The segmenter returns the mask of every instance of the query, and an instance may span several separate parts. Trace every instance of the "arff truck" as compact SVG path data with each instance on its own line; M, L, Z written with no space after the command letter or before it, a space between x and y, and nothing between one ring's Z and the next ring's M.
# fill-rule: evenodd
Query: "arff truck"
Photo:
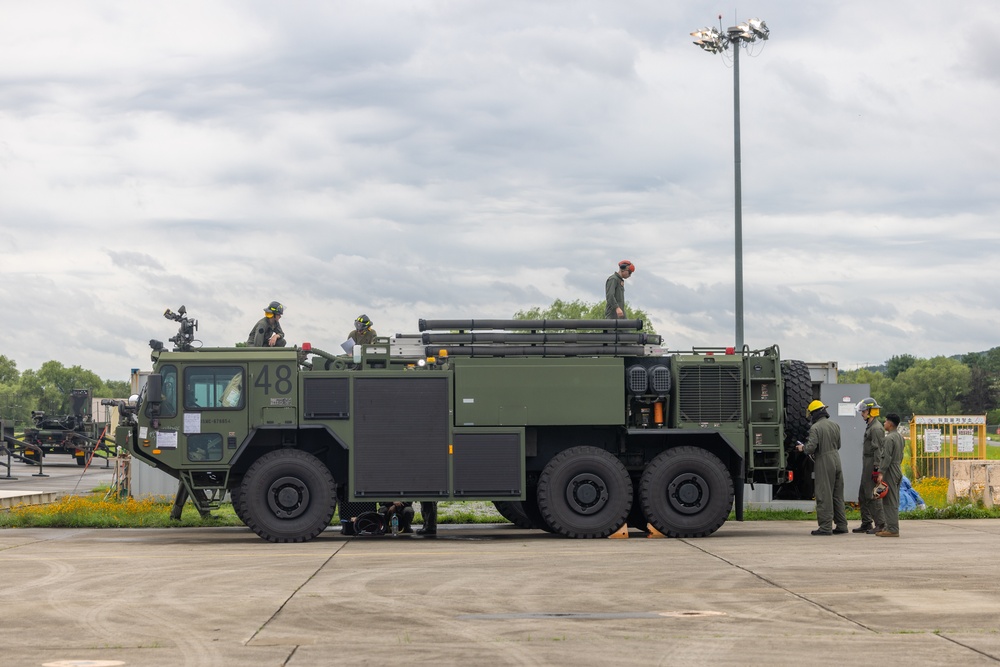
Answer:
M164 315L181 323L172 351L151 340L153 368L142 395L125 406L115 439L139 459L179 479L179 497L188 496L203 514L218 506L228 490L239 518L265 541L298 542L316 538L330 523L339 502L479 500L518 504L535 527L575 538L603 538L629 525L678 537L709 536L723 525L732 509L741 520L743 484L787 484L786 447L806 434L805 408L812 395L808 369L802 362L781 362L776 345L762 350L711 348L665 354L637 320L420 320L420 334L381 339L354 349L352 356L329 354L306 343L294 348L195 348L197 323L181 311Z

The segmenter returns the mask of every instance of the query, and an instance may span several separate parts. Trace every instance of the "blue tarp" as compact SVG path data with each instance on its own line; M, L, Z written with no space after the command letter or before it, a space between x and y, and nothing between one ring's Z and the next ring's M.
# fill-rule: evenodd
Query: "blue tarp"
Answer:
M899 511L902 512L927 508L920 495L914 490L908 478L904 475L901 480L899 502Z

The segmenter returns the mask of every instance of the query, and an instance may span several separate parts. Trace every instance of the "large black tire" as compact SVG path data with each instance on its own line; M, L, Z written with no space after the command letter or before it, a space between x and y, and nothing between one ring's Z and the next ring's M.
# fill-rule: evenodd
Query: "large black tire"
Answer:
M533 524L525 512L520 502L504 501L494 501L493 503L500 514L509 521L519 528L528 529L534 528Z
M589 446L579 446L560 452L543 468L538 485L538 504L544 518L555 532L572 538L604 538L625 526L631 508L633 495L632 483L628 471L616 457L602 449Z
M782 376L784 388L784 418L785 444L793 444L799 440L804 441L808 436L810 424L806 410L812 399L812 381L808 367L803 361L787 360L782 363Z
M670 537L700 537L712 534L726 521L734 501L734 483L722 461L712 453L695 447L684 446L668 450L657 455L646 467L640 481L640 496L648 520L660 532Z
M336 508L336 484L328 468L312 454L295 449L284 449L270 452L254 462L245 474L238 497L240 508L238 514L245 516L248 527L265 540L278 543L307 541L315 537L329 525Z
M814 461L794 448L797 441L806 441L810 428L810 421L806 411L809 404L813 399L811 376L807 365L803 361L787 360L782 363L782 374L784 389L786 468L794 474L791 482L778 486L775 490L775 498L810 500L814 495L814 482L813 477Z
M242 488L242 484L236 484L229 490L230 494L230 498L236 515L245 526L249 523L247 517L243 512L243 506L240 502L240 493Z
M530 523L532 528L542 530L551 533L555 532L545 519L539 507L537 492L537 486L528 486L526 494L526 500L521 503L521 507Z

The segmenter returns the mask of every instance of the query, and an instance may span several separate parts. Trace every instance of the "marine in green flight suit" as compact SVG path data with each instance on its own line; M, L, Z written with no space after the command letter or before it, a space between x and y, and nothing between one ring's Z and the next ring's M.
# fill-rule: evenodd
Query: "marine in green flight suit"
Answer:
M879 471L879 481L883 481L887 484L888 490L885 497L880 500L885 520L884 529L875 534L881 537L899 537L899 497L902 474L901 464L905 445L903 437L897 430L900 419L899 414L889 413L886 417L885 429L886 433L881 456L878 463Z
M829 413L826 406L820 401L815 400L810 403L808 410L812 423L806 444L798 444L797 448L815 459L815 493L818 530L811 531L813 535L827 535L848 533L848 527L844 499L844 483L842 465L839 452L841 445L841 435L839 425L829 419Z

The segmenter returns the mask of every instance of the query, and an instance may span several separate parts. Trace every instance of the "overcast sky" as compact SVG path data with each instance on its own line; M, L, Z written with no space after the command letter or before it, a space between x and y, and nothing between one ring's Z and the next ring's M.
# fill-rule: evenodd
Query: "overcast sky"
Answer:
M795 2L762 0L739 7L702 2L471 2L60 2L0 0L0 299L7 324L0 348L23 371L51 359L93 370L105 379L127 379L130 369L150 367L148 341L177 333L161 313L185 304L208 347L242 341L269 301L284 303L287 339L334 350L363 311L381 335L416 332L419 317L509 317L516 311L562 299L603 300L604 281L624 257L638 266L626 287L626 300L646 311L671 350L734 342L733 68L731 55L712 55L692 45L691 30L761 17L771 29L771 40L740 52L746 343L756 348L778 343L785 358L838 362L843 370L897 355L950 355L997 346L1000 233L1000 2Z

